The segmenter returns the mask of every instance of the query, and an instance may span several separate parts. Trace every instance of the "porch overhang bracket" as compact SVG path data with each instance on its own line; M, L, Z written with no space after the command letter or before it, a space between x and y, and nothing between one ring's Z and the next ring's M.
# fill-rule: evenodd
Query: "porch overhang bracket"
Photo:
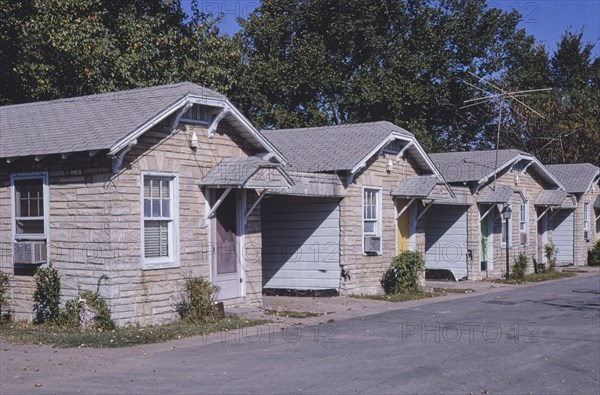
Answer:
M222 119L229 114L230 110L229 109L225 107L219 113L214 119L208 129L207 135L209 139L213 138L219 124Z
M493 205L480 217L480 221L484 221L483 220L486 216L492 212L492 210L497 206Z
M263 189L259 194L258 197L254 203L250 207L245 215L245 219L249 219L248 218L256 207L259 205L264 196L265 197L267 193L267 189Z
M396 157L396 161L399 162L400 160L400 159L404 158L404 154L408 148L410 148L413 144L413 142L411 141L403 147L397 155Z
M542 217L543 219L543 217L548 211L552 210L552 207L548 207L537 217L537 221L539 221Z
M548 221L552 220L552 218L559 212L558 208L557 210L552 210L552 214L549 216Z
M535 162L533 160L531 161L524 167L522 171L523 173L524 175L525 173L530 166Z
M417 221L423 217L423 216L429 209L432 205L433 205L434 201L433 199L431 202L427 204L422 212L417 216L416 221Z
M216 211L222 203L233 188L234 187L228 187L211 208L206 217L206 219L212 218L216 212Z
M482 179L475 185L475 188L473 194L474 195L478 193L481 188L486 184L489 179L490 178L486 177ZM495 188L493 187L491 188L495 190Z
M398 220L409 208L417 199L418 198L412 197L409 202L404 206L400 212L396 215L395 220Z
M193 105L193 102L189 102L183 106L177 113L172 122L169 129L171 134L174 134L176 131L181 118Z
M346 181L346 185L349 186L351 185L354 180L356 176L366 165L363 164L362 166L355 171L349 171L347 174Z
M123 160L125 156L137 143L137 139L132 139L134 140L130 140L126 147L122 149L122 150L112 157L112 172L115 174L119 173Z

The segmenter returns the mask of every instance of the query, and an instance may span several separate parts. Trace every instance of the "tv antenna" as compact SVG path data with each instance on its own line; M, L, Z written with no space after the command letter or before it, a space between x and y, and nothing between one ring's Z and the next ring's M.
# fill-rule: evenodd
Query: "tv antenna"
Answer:
M543 115L518 98L525 97L533 93L549 91L553 88L532 89L517 91L506 91L503 89L469 71L467 72L477 79L479 83L489 86L491 90L486 89L466 81L462 81L467 85L485 94L483 96L467 100L463 102L464 106L459 109L463 109L480 105L492 102L497 102L499 110L498 121L496 145L495 165L494 169L498 168L499 145L502 120L502 110L504 106L520 115L519 110L510 106L515 102L521 105L527 110L540 117L546 119ZM494 170L494 178L493 189L495 192L497 174Z

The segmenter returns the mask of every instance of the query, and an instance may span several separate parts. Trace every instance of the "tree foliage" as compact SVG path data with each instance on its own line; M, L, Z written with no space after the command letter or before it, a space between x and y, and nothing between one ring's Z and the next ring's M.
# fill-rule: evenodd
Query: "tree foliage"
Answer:
M464 102L484 92L464 82L475 82L469 72L488 78L508 91L547 87L554 90L522 99L546 117L537 117L515 104L502 118L500 146L519 148L533 153L546 162L600 162L600 97L600 60L592 55L593 45L582 42L582 34L566 32L553 55L518 27L521 15L492 8L483 0L263 0L247 19L240 19L242 30L232 38L218 31L219 16L202 13L194 0L188 16L179 0L135 0L119 2L107 0L0 0L0 104L20 103L172 83L187 80L211 87L229 96L259 128L296 127L387 120L411 130L429 151L486 149L495 148L499 109L491 103L462 109Z
M189 80L225 91L231 87L233 75L231 68L239 62L239 52L227 36L220 35L216 26L219 19L200 13L196 5L190 18L183 12L180 1L138 0L119 2L104 0L59 0L25 1L0 0L0 55L3 60L0 72L4 88L1 99L5 104L67 97Z
M589 162L596 165L600 164L600 58L592 56L593 44L582 42L582 33L574 33L566 31L563 35L554 53L550 55L544 47L536 44L531 40L524 41L499 82L508 91L543 88L552 88L552 91L532 95L521 100L541 114L542 118L517 103L512 103L507 117L502 120L501 131L501 140L504 146L516 148L535 154L543 163L568 163ZM496 123L488 132L489 139L495 131Z
M525 35L517 26L520 15L487 8L484 0L401 1L381 0L367 2L356 0L342 2L331 0L264 0L251 16L243 22L239 37L245 58L246 91L236 93L236 99L260 127L297 127L313 125L382 120L388 120L411 130L430 148L469 148L484 124L489 121L482 109L459 110L464 100L472 96L472 90L462 83L468 71L485 74L495 73L502 69L507 46L514 40L522 40Z

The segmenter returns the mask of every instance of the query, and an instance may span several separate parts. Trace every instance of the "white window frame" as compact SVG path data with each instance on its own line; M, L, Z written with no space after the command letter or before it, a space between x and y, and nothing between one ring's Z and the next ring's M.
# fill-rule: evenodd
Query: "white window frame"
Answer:
M511 214L511 216L508 221L508 246L512 248L513 242L512 243L513 228L513 218L515 211L513 210ZM506 248L506 241L502 240L502 236L504 235L506 226L505 221L502 216L502 214L500 215L501 225L501 243L502 247ZM509 204L508 206L510 206L512 211L513 204Z
M529 242L529 212L528 201L526 200L519 205L519 244L521 244L520 237L521 234L525 234L526 240L524 244L526 246Z
M11 209L11 219L13 240L16 241L31 240L42 241L46 241L47 247L49 244L49 191L48 172L29 172L27 173L19 173L11 174L10 181ZM43 205L44 215L39 217L27 217L30 219L40 219L44 221L44 234L17 234L17 229L16 222L18 219L16 216L16 210L15 181L30 179L41 179L42 181Z
M583 226L584 236L586 231L587 231L588 235L588 239L591 239L590 234L590 203L588 202L584 202L583 209Z
M142 263L142 268L146 270L170 268L180 267L179 246L179 181L178 174L174 173L154 172L142 172L140 186L140 225L141 247L140 251ZM169 255L165 257L159 257L145 258L145 235L144 233L146 220L152 221L151 218L146 219L144 213L144 182L146 178L157 179L166 179L170 181L171 211L170 221L168 227L169 240L168 241Z
M365 186L362 188L361 207L361 215L362 221L361 220L362 233L362 243L363 255L369 255L365 251L364 238L368 236L380 237L380 248L375 255L382 255L383 246L382 229L382 188L369 186ZM374 220L365 218L365 194L367 191L371 191L375 192L376 202L376 212L377 218ZM375 233L365 233L364 229L364 225L366 221L370 221L375 222Z
M193 104L192 107L181 116L180 121L182 122L195 124L208 125L210 122L210 114L209 114L207 106L205 106L198 104ZM205 120L198 119L187 117L186 118L186 114L190 111L191 111L194 106L199 106L197 107L202 108L207 119Z

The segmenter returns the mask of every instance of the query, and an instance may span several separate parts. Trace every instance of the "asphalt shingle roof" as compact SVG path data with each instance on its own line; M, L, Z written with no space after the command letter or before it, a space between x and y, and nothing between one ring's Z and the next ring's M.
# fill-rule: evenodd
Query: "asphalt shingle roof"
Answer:
M455 196L454 198L449 197L434 200L433 204L450 205L455 205L470 206L471 204L470 199L471 195L471 191L468 186L454 185L450 186L450 187Z
M488 186L482 190L476 200L479 203L507 203L511 198L514 191L511 187L503 185L496 185L495 190L490 186Z
M230 157L224 159L218 164L200 181L199 185L214 186L230 186L240 188L244 188L249 181L252 180L252 185L256 187L260 186L265 188L274 187L281 187L281 180L273 179L269 177L253 177L261 169L275 169L282 175L284 179L289 177L284 171L279 164L272 163L257 157L237 158ZM291 184L288 182L286 186Z
M496 150L486 151L451 152L431 154L429 155L433 162L447 182L464 182L477 181L494 171L494 165L496 162ZM498 150L498 167L517 156L524 153L522 151L510 149Z
M4 106L0 107L0 158L50 154L107 149L170 106L187 95L191 94L225 100L224 96L207 88L188 82L154 87L41 102Z
M389 122L382 121L377 122L291 129L265 130L260 132L284 155L293 169L298 171L313 172L351 170L386 138L393 132L413 137L411 133Z
M422 176L409 176L394 189L391 193L392 196L419 197L423 198L428 196L436 185L438 181L436 177L431 175L426 175Z
M564 191L560 190L542 190L538 196L534 204L540 206L561 206L568 194Z
M586 192L588 187L600 171L598 167L588 163L584 163L582 164L571 164L549 165L545 165L549 170L565 187L568 193L581 193Z

